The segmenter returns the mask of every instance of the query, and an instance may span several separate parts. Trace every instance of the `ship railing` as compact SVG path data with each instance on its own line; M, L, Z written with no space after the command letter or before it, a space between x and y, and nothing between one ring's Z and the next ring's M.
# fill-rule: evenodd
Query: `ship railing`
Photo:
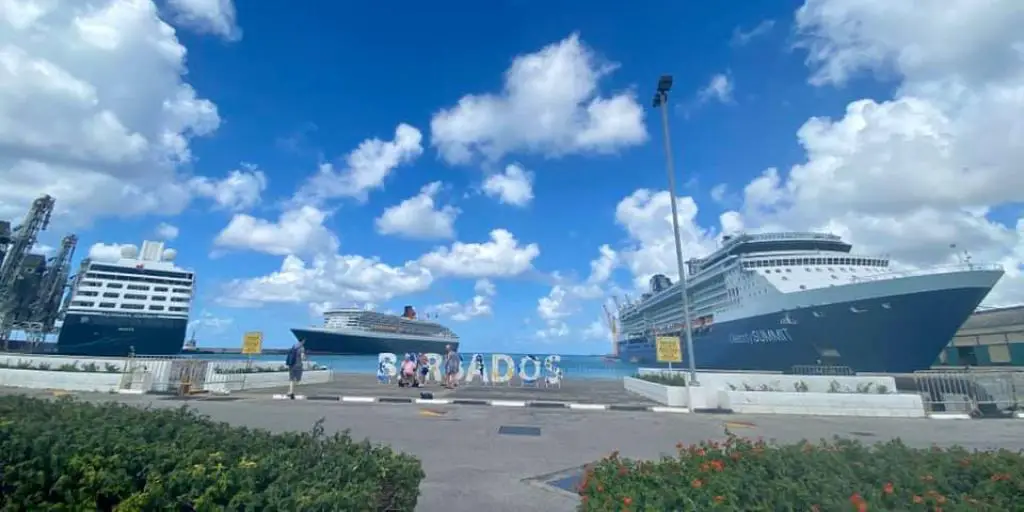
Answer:
M912 374L914 387L921 395L927 411L934 412L966 413L976 417L1009 417L1018 412L1024 411L1024 369L1006 369L950 368L922 371Z
M858 282L877 281L898 278L929 275L945 274L958 272L975 271L994 271L1003 270L1002 266L997 264L962 263L958 264L941 265L916 269L910 269L893 271L884 273L859 276L855 276L850 279L854 282Z

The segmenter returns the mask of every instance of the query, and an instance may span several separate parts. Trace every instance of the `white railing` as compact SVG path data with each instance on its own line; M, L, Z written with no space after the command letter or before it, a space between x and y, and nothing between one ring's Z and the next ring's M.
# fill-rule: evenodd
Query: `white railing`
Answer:
M877 281L898 278L970 271L989 271L1004 270L1002 266L998 264L961 263L935 266L917 269L898 270L879 274L874 274L852 277L852 282L858 282Z

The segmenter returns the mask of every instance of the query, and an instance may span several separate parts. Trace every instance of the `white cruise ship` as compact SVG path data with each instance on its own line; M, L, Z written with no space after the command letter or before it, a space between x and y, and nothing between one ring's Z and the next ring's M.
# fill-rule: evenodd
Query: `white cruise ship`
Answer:
M1002 267L968 262L916 271L892 271L887 258L851 254L852 245L831 234L791 232L741 235L724 238L722 246L707 257L687 261L688 289L696 365L701 369L787 371L801 365L837 365L864 372L910 372L930 367L936 357L1003 275ZM618 342L620 359L655 365L655 336L678 336L684 324L681 289L662 274L651 278L651 290L636 303L623 305L619 311L622 338Z
M58 339L58 352L64 354L98 356L153 355L168 355L180 353L185 339L194 289L195 275L193 271L177 267L174 262L176 251L165 248L163 242L145 241L140 251L135 245L122 248L120 259L114 263L84 259L73 284L63 324Z
M312 354L359 355L374 355L384 352L399 354L412 353L443 353L446 345L451 345L457 349L459 340L458 336L448 328L439 323L418 319L413 306L405 306L402 316L354 308L335 309L324 312L324 323L323 327L296 328L291 330L297 339L305 339L305 351Z

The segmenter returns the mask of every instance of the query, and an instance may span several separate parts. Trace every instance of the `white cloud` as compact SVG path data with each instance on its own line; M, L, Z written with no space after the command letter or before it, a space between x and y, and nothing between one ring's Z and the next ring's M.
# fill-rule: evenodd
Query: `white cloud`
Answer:
M533 174L517 164L509 164L503 173L496 173L487 177L483 183L483 190L488 196L495 197L502 203L517 206L527 206L534 197L532 188Z
M417 239L449 239L455 237L454 223L461 210L449 205L436 209L435 199L442 186L441 182L433 182L424 186L417 195L403 201L399 204L386 209L380 217L376 219L376 226L378 233L386 235L397 235Z
M160 223L156 229L156 235L161 239L167 241L171 241L175 239L179 236L180 231L178 227L167 223Z
M548 156L590 152L609 153L644 142L647 138L642 109L631 92L622 92L609 97L599 96L598 82L614 70L618 65L602 61L581 42L577 34L573 34L534 53L517 56L505 74L503 90L497 94L466 95L455 106L439 111L431 120L431 143L450 164L469 164L479 155L492 162L511 152L520 151L538 153Z
M87 257L95 261L110 262L116 262L121 258L122 248L135 247L130 244L108 244L100 242L92 245L89 250Z
M236 25L236 10L232 0L168 0L168 4L174 12L175 22L202 33L210 33L231 41L241 40L242 30Z
M231 170L227 176L220 180L204 177L197 177L189 180L189 186L194 194L212 200L217 208L226 210L239 211L250 209L261 201L261 197L267 186L267 180L265 174L252 164L242 164L243 170Z
M738 27L734 29L731 44L734 46L744 46L757 38L765 35L772 31L775 25L775 20L764 20L748 31L744 31L743 29Z
M239 249L256 251L274 255L330 254L336 251L339 245L338 238L323 225L327 217L327 213L311 206L283 212L276 223L244 214L235 214L229 223L217 236L214 241L215 246L222 249Z
M189 324L190 335L196 335L198 344L202 345L203 335L217 334L224 331L233 324L233 318L217 316L207 311L202 311L198 317L191 320Z
M468 278L491 277L510 277L519 275L531 269L533 260L540 254L539 245L532 243L521 247L513 234L503 229L496 229L490 232L490 241L481 243L454 242L450 247L440 247L429 253L422 256L419 260L421 265L440 275L445 275Z
M380 303L396 297L427 290L434 279L429 271L412 261L396 268L376 259L355 255L316 256L309 262L292 255L287 255L279 270L267 276L233 281L227 284L219 301L230 306L256 306L266 303L342 303L346 302L369 303Z
M606 326L602 320L598 319L592 322L583 330L582 334L584 338L597 340L604 339L611 341L611 331L607 325Z
M734 83L728 74L717 74L712 77L707 85L698 92L698 101L705 102L712 100L716 100L722 103L731 103L733 100Z
M547 295L538 299L537 314L547 327L536 333L538 337L546 338L568 335L571 331L566 322L568 318L579 311L579 301L600 298L606 294L605 286L619 262L619 254L607 245L602 245L599 249L599 256L590 263L590 274L583 283L573 284L566 281L561 275L555 274L556 284L552 287Z
M344 158L344 167L339 170L329 163L320 164L318 173L306 181L293 200L297 205L319 204L327 200L341 198L353 198L360 201L366 201L369 192L381 188L389 175L399 166L413 161L423 153L421 132L414 127L403 123L396 127L394 139L390 141L385 141L375 138L365 140Z
M476 295L466 303L452 302L443 303L428 308L428 311L450 319L457 322L464 322L482 316L491 316L493 312L491 301L491 297L480 295Z
M496 288L493 282L487 279L478 279L475 283L474 290L477 295L488 296L492 296L496 295Z
M75 2L34 2L6 0L0 10L0 184L0 218L19 214L42 192L58 198L57 215L83 225L98 216L125 216L149 213L178 214L187 204L191 193L177 172L177 165L191 161L190 139L211 133L221 124L215 104L200 98L184 79L186 50L177 40L174 29L160 20L156 6L150 0Z
M634 275L634 285L638 288L647 288L650 277L655 274L664 274L676 281L678 277L669 193L640 189L624 199L617 205L615 218L617 223L625 229L629 237L629 246L621 252L622 260ZM691 197L679 197L677 201L679 226L684 258L700 257L715 249L715 230L705 229L696 224L697 206Z

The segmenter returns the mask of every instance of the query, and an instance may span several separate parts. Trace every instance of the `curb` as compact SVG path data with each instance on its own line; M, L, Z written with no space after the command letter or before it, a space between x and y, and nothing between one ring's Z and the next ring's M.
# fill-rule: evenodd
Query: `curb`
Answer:
M332 396L302 395L296 394L294 400L318 401L324 401L344 403L380 403L434 405L455 405L524 408L560 409L582 411L640 411L664 413L689 413L690 409L682 407L606 404L579 403L555 401L492 400L476 399L431 399L407 397ZM287 394L275 394L272 399L279 400L291 400Z

